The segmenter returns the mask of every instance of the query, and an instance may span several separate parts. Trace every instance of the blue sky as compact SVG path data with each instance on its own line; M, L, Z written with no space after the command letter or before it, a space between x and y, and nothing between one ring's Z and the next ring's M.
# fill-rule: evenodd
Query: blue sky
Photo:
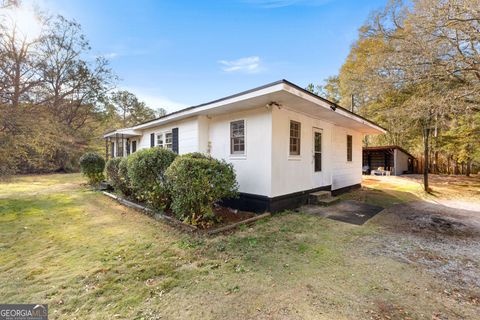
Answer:
M353 0L275 0L185 1L178 0L160 1L87 0L77 1L43 0L40 6L52 13L59 13L80 23L92 46L92 53L105 55L110 59L112 67L122 80L118 85L135 93L152 107L164 107L170 112L186 106L198 104L284 78L303 87L311 82L319 83L326 77L337 73L357 36L357 30L365 21L372 10L381 8L386 0L359 1Z

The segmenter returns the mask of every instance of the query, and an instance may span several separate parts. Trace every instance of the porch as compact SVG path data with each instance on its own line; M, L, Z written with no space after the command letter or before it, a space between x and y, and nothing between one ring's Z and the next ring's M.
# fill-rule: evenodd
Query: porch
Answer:
M117 130L104 134L105 144L105 156L106 160L116 157L122 157L127 156L137 150L140 138L142 134L136 130L128 129L120 129L122 130Z

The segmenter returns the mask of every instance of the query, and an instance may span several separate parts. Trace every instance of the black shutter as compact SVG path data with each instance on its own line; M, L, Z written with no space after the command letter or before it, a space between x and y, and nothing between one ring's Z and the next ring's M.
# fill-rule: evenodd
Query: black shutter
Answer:
M178 154L179 152L179 143L178 132L178 128L173 128L172 131L172 151Z
M153 147L155 146L155 140L154 142L155 138L155 134L153 133L151 133L150 138L150 146Z

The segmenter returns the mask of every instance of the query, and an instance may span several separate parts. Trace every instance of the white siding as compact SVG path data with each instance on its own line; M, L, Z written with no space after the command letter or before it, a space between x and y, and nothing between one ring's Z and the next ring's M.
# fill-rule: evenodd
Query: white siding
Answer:
M362 134L356 131L334 125L328 122L284 108L273 108L272 113L273 124L272 159L272 190L271 197L278 196L331 185L333 190L361 183L362 151ZM301 156L289 156L289 132L290 120L301 122ZM319 174L314 172L313 143L313 133L315 129L322 129L322 170ZM352 136L352 162L347 161L347 134Z
M167 131L171 131L171 129L178 127L179 131L179 154L182 154L199 151L199 133L198 122L196 117L176 122L169 123L166 125L152 128L144 130L138 146L137 145L137 150L146 148L150 148L150 133L158 133Z
M199 116L198 119L198 151L204 153L208 153L209 151L209 119L205 116Z
M272 159L272 197L283 195L329 185L331 184L332 164L331 152L332 130L333 125L319 119L315 119L309 116L283 108L281 109L273 108L272 112L273 124ZM301 123L301 137L300 156L289 156L290 120L296 121ZM322 171L319 173L314 173L313 145L313 128L322 129ZM318 174L318 178L314 177Z
M402 175L404 171L408 171L408 155L401 151L395 148L394 153L394 175Z
M209 120L209 140L211 155L216 158L223 159L233 164L235 168L240 192L261 195L270 196L271 192L271 139L272 141L271 112L264 107L256 109L224 115L214 116ZM234 155L230 155L230 121L245 119L245 147L246 151L244 156Z
M333 138L332 163L333 167L332 182L332 190L334 190L356 184L360 184L362 180L362 134L353 130L337 126L333 126ZM352 161L347 161L347 135L352 135Z

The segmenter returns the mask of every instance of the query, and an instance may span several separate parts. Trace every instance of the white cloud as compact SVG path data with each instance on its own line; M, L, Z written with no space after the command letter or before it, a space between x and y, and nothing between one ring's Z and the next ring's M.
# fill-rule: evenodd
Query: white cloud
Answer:
M219 62L222 66L222 70L229 73L232 72L255 73L257 73L263 70L259 56L249 56L251 57L246 57L235 60L220 60Z
M112 53L106 53L102 55L100 55L108 59L113 59L117 57L118 57L118 53L114 52L110 52Z

